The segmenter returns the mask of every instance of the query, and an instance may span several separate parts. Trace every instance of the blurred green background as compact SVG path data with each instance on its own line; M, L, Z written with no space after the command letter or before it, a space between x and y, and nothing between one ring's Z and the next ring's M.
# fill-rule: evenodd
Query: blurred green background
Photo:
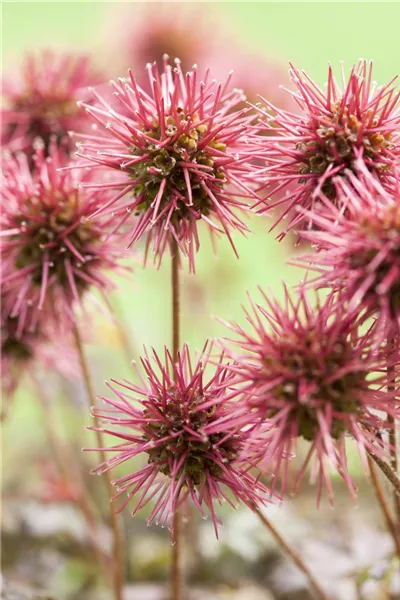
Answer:
M210 36L217 36L227 27L233 28L235 39L246 42L247 47L263 51L284 61L295 61L297 65L308 70L320 81L324 80L327 62L337 63L340 59L351 63L360 58L373 58L376 63L376 77L384 80L395 75L400 59L400 47L398 43L398 24L400 20L400 4L396 2L222 2L203 3L189 2L190 6L203 5L210 16ZM23 51L45 45L72 45L80 49L91 49L94 45L106 43L108 52L112 55L113 35L118 40L119 30L112 31L112 22L105 24L104 19L112 6L131 4L132 20L136 9L140 10L144 3L94 2L3 2L3 59L5 67ZM176 2L177 12L182 3ZM152 3L156 12L158 3Z
M266 56L282 65L284 79L288 61L305 70L322 85L326 77L328 61L337 66L340 60L345 62L346 73L359 57L375 60L375 79L382 84L396 75L400 62L400 45L398 39L400 4L380 2L337 2L331 3L279 2L189 3L205 14L207 39L226 38L225 63L234 69L237 58L251 60L252 55ZM253 233L246 239L236 235L235 242L241 260L236 260L226 240L218 241L217 257L213 253L206 235L197 259L197 275L183 274L182 339L189 341L192 347L200 349L207 338L223 334L227 331L213 316L243 322L241 304L246 302L247 290L258 300L257 285L282 297L282 280L291 286L302 278L301 271L285 263L295 252L291 235L280 244L269 230L271 220L267 217L252 217L250 224ZM117 63L122 22L113 15L129 4L131 22L143 11L144 3L92 2L7 2L2 4L3 26L2 49L4 74L17 70L25 51L52 48L93 52L109 78L123 74L112 70ZM116 281L120 289L110 299L132 346L132 358L137 359L143 345L153 346L158 350L170 342L170 311L169 267L167 258L159 271L153 267L142 268L139 253L135 259L135 272L131 281ZM22 474L13 466L22 462L29 493L37 488L37 480L29 468L29 460L41 451L45 437L30 388L26 386L18 391L3 436L5 486L12 490L18 489ZM101 311L94 311L94 324L86 333L96 388L101 394L104 379L132 376L132 370L124 354L116 328ZM72 383L65 394L79 408L79 415L72 414L68 405L54 402L54 427L63 429L62 436L77 440L77 447L82 444L83 426L91 421L82 401L82 389ZM55 401L60 395L60 390L50 381L46 394ZM194 19L187 32L188 41L197 25ZM259 93L267 97L274 91L260 87ZM359 469L359 461L354 459L353 471ZM171 3L177 12L183 3ZM155 14L159 7L154 3Z

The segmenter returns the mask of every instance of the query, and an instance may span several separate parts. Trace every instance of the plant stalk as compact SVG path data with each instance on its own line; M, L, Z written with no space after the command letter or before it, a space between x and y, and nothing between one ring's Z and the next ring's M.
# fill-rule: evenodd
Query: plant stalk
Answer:
M395 523L392 517L390 507L388 503L381 485L373 462L373 458L368 454L368 463L370 471L371 479L379 503L386 522L387 528L392 536L398 556L400 557L400 537L397 532Z
M50 404L45 397L41 386L36 377L31 374L31 379L35 389L37 401L42 414L42 418L49 444L52 451L52 457L64 484L69 484L72 479L77 493L73 501L81 512L87 524L89 537L97 562L107 576L109 576L108 558L98 541L98 537L96 531L96 518L91 508L89 492L85 487L81 476L74 464L74 462L55 432Z
M392 485L394 489L394 495L396 498L400 498L400 481L396 474L390 465L373 453L367 449L368 458L371 458L376 464L388 480Z
M396 337L393 335L389 335L387 339L387 389L389 393L395 392L395 367L391 362L391 358L396 350ZM397 446L396 423L395 419L392 415L388 415L389 429L389 443L391 447L391 457L390 461L391 467L397 479L399 475L397 455ZM400 491L398 487L393 498L396 517L395 524L396 522L396 530L399 531L400 525Z
M113 560L113 582L114 596L115 600L123 600L124 572L124 565L123 546L118 517L116 510L111 500L114 494L114 490L112 485L110 471L104 472L104 478L110 503L110 519L113 535L113 548L112 552ZM86 358L80 333L77 325L74 323L73 333L84 382L86 389L89 408L91 411L92 406L96 406L96 397ZM94 414L96 440L99 451L101 462L105 463L107 459L104 449L103 439L98 418Z
M296 565L303 573L307 579L315 595L315 597L321 600L329 600L329 598L319 583L306 565L297 551L289 545L273 525L269 519L256 508L255 512L260 520L273 536L280 546L290 557Z
M172 315L172 346L173 360L177 362L180 346L180 291L179 268L180 259L179 254L179 248L177 242L173 240L172 245L171 268ZM174 541L172 548L171 577L171 592L172 600L182 600L182 568L181 561L182 555L181 550L182 534L181 529L182 523L180 514L178 510L173 519Z

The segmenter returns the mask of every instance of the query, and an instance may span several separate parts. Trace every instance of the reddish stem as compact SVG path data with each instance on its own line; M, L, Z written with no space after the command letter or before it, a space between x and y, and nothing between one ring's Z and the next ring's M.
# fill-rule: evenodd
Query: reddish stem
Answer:
M315 593L315 596L321 600L329 600L329 598L319 583L315 578L309 569L303 561L299 553L293 548L286 541L272 524L268 518L258 510L255 511L260 520L270 532L281 547L291 558L296 565L303 573L307 579L312 589Z
M110 519L113 535L113 578L114 596L115 600L123 600L124 571L123 552L123 545L117 512L111 500L114 494L114 489L111 480L110 471L104 472L104 480L106 485L108 497L110 500ZM96 397L87 362L80 334L77 325L74 325L73 332L84 382L86 388L88 401L90 409L96 405ZM103 437L100 429L101 427L97 417L94 413L95 433L101 462L106 463L107 457L104 448Z
M396 530L396 525L392 517L390 507L387 501L386 497L379 480L375 467L373 463L373 457L368 456L368 461L372 483L374 487L378 501L382 510L386 523L387 527L393 538L396 549L400 558L400 538Z
M41 386L38 380L31 373L31 377L36 393L36 398L42 413L43 422L48 440L52 453L52 457L55 463L60 476L67 487L73 479L77 497L72 500L81 512L87 524L91 544L97 561L108 577L109 575L108 558L101 547L98 540L98 534L96 530L96 518L91 507L89 491L85 487L83 480L70 455L60 439L55 432L54 425L54 419L52 416L50 404L45 397Z
M180 343L180 294L179 265L180 261L178 245L174 239L172 246L171 269L172 312L172 347L173 357L176 362L178 358ZM178 511L173 518L174 542L172 549L171 580L171 588L172 600L182 600L182 578L181 555L181 543L182 539L181 532L181 517Z
M389 393L395 392L395 368L392 362L393 355L396 351L396 337L392 335L387 337L387 389ZM399 476L397 454L396 423L395 419L392 415L388 415L389 429L389 443L391 447L391 458L390 463L392 469L397 479ZM394 494L393 498L394 502L396 518L395 520L397 532L399 531L400 525L400 495L398 489Z

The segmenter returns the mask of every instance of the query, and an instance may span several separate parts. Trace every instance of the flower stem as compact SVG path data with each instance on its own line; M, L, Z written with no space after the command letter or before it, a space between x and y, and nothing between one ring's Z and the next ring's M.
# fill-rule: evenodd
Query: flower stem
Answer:
M171 581L172 587L172 600L182 600L182 584L181 561L181 516L179 512L176 512L173 519L174 537L174 543L172 547Z
M114 491L111 480L110 472L106 471L104 475L108 496L110 500L110 519L113 535L113 573L114 595L115 600L123 600L124 571L123 554L123 546L118 517L116 510L111 501ZM86 389L89 408L96 405L96 397L87 362L80 333L76 323L73 328L73 333L80 363L83 378ZM97 443L102 463L106 463L107 459L104 449L102 434L100 430L100 424L96 415L94 415Z
M288 544L266 516L257 509L255 511L259 519L270 532L284 551L290 556L293 561L306 577L312 589L315 593L315 596L321 600L329 600L327 595L304 562L296 550Z
M96 518L91 507L89 491L85 488L83 480L71 457L63 444L55 433L54 424L54 419L52 415L50 403L44 395L42 387L39 382L32 373L31 378L36 394L37 401L42 414L42 418L49 444L52 451L52 457L56 465L64 484L68 485L73 482L76 495L72 500L81 512L87 524L90 540L94 554L99 565L105 574L109 576L108 558L105 554L98 541L98 537L96 531Z
M395 336L389 335L387 339L387 389L390 394L395 391L395 368L393 364L391 364L391 359L396 349L396 341ZM396 423L395 419L392 415L388 415L389 429L389 443L391 447L391 459L390 461L392 469L398 481L398 468L396 434ZM399 529L400 525L400 491L398 487L394 497L394 502L396 518L396 528Z
M368 463L370 471L371 479L373 485L375 489L376 495L384 516L386 523L387 527L393 538L396 549L400 558L400 538L396 530L396 525L392 517L390 507L386 499L385 494L380 483L371 455L368 455Z
M177 361L180 345L180 290L179 269L180 261L178 243L174 239L172 245L171 268L172 313L172 347L173 359ZM181 514L177 511L174 516L173 522L174 542L172 549L171 578L171 590L172 600L182 600L182 572L181 563Z
M394 495L396 499L400 497L400 481L392 467L373 453L367 450L369 457L373 460L393 486L394 490Z
M177 360L180 344L180 291L179 268L179 247L174 239L173 246L171 277L172 297L172 348L174 360Z

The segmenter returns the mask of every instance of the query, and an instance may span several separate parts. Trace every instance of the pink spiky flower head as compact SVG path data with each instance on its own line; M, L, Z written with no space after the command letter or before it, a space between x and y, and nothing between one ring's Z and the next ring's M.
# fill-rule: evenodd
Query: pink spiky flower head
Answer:
M70 379L75 378L78 371L76 357L73 351L68 332L63 332L62 340L54 336L54 331L45 311L35 328L23 327L23 323L16 317L12 315L14 300L2 288L1 299L1 371L2 375L1 388L7 398L11 399L14 393L21 382L24 373L36 370L40 367L56 372ZM31 321L31 315L27 314L27 322Z
M315 254L300 257L297 262L317 271L319 275L311 282L313 286L327 287L342 291L352 309L363 311L365 319L373 315L378 320L377 335L377 344L382 343L385 337L399 334L400 324L400 184L397 178L390 187L384 188L376 175L371 174L365 164L358 160L356 173L347 173L347 179L337 177L334 181L336 195L344 209L341 210L331 204L326 197L320 195L323 204L314 220L317 230L304 231L301 235L319 247Z
M88 220L102 198L101 192L90 193L80 188L81 181L87 181L90 174L86 173L80 180L69 170L59 171L61 164L65 164L65 153L54 143L50 144L49 156L46 160L44 147L41 142L37 147L35 172L30 171L27 155L7 156L3 162L2 211L1 220L2 226L1 241L2 271L0 279L4 290L15 299L10 313L30 328L34 327L34 322L39 319L39 312L48 304L47 313L56 315L56 321L72 318L76 303L80 303L85 292L92 286L101 291L113 286L105 274L106 270L119 270L119 260L125 255L120 243L110 232L107 222L97 223ZM31 323L27 321L28 312L31 316Z
M231 378L221 359L208 379L204 371L208 368L210 348L206 349L194 362L190 357L188 348L185 344L175 364L167 349L163 360L154 353L152 361L147 355L141 361L145 374L141 385L113 380L108 386L117 398L103 398L110 409L93 409L104 425L103 432L117 438L119 443L107 449L112 453L108 461L96 468L95 472L103 473L125 462L128 469L131 460L134 471L114 482L118 490L115 498L128 494L120 509L122 510L130 501L136 501L132 517L151 499L155 504L148 521L173 527L173 518L178 508L186 506L189 499L204 517L206 508L211 515L217 536L220 520L215 511L215 505L226 500L234 508L234 501L240 501L253 509L269 499L269 492L249 471L251 465L244 452L248 435L240 426L237 401L233 399L229 387ZM146 459L146 465L138 470L133 459L140 455Z
M273 105L283 109L294 111L298 107L292 98L283 87L283 83L286 81L287 73L287 68L270 56L260 56L258 53L250 54L242 48L237 48L237 56L231 53L227 56L224 55L219 58L218 69L222 72L227 72L228 68L227 61L235 65L235 81L240 88L244 91L248 102L254 104L259 103L260 94L268 98ZM267 133L268 135L273 134L273 129Z
M225 26L219 29L217 36L209 36L210 27L214 27L212 19L219 18L201 3L181 3L178 10L176 4L163 2L154 4L142 4L142 11L137 4L121 3L117 13L113 5L111 18L117 17L118 26L122 34L119 39L120 47L119 56L124 60L122 73L130 67L135 74L136 81L146 92L151 93L153 85L141 67L148 63L156 63L161 72L163 68L162 55L167 54L171 57L179 57L183 71L190 70L195 62L202 67L206 64L212 64L214 76L225 76L233 64L235 65L235 82L245 93L249 101L258 103L258 93L265 95L281 108L293 109L294 101L279 86L285 81L286 71L274 59L261 57L258 53L249 54L248 49L239 47L236 32ZM106 29L110 31L109 22ZM228 46L230 51L226 52Z
M130 79L112 83L115 89L112 106L94 92L101 107L85 105L87 111L97 123L99 131L94 136L80 135L83 140L78 155L85 158L83 166L104 165L106 173L114 170L122 176L106 184L108 189L114 186L117 193L100 207L95 214L115 214L124 223L131 213L133 227L129 244L136 242L146 233L146 249L152 244L155 256L161 261L165 248L175 241L183 254L189 257L190 269L194 269L195 253L199 247L198 224L200 220L206 223L211 233L225 232L232 244L231 230L244 232L248 229L236 213L246 207L247 199L256 197L249 180L253 170L250 161L252 154L250 141L254 135L247 109L232 110L243 97L241 91L230 89L230 75L225 84L217 84L207 71L203 80L199 80L196 68L184 75L177 59L174 70L164 56L164 69L160 76L156 65L147 65L152 91L150 96L140 87L130 71Z
M371 346L371 335L359 336L355 314L347 313L343 305L332 295L323 302L318 301L315 307L311 306L302 288L297 299L292 299L285 288L285 301L283 307L273 298L263 293L264 306L251 302L252 312L245 311L251 330L247 331L241 327L228 324L236 335L227 349L234 361L232 369L244 392L248 393L249 420L261 426L250 447L264 465L272 461L279 466L279 457L290 455L296 447L296 441L301 438L311 443L310 451L297 477L298 484L309 462L313 463L311 477L318 479L318 500L324 484L331 499L332 491L329 475L329 465L338 471L354 495L354 487L347 468L345 440L349 435L356 441L362 459L366 459L366 450L381 451L379 438L374 433L382 423L375 413L376 408L394 416L393 395L380 391L381 377L367 378L368 374L379 370L383 365ZM283 489L287 480L287 463L281 470Z
M156 62L159 69L163 69L162 55L167 54L172 57L179 56L184 70L189 70L195 62L202 64L213 55L217 55L217 47L216 40L221 36L214 36L204 45L204 40L208 33L210 16L201 3L182 3L178 6L163 2L147 4L120 4L116 10L115 4L112 8L111 20L117 18L117 26L121 34L118 41L120 49L118 54L121 58L122 72L126 72L129 67L135 72L138 84L149 93L152 89L152 85L143 69L144 64ZM110 31L109 22L106 23L108 35Z
M42 137L46 148L54 137L68 147L68 131L72 129L83 129L87 127L88 120L84 111L76 105L88 86L100 83L99 75L95 73L88 55L57 54L50 51L44 51L36 55L32 54L28 55L18 76L5 81L3 85L4 106L2 110L2 145L7 147L11 152L24 151L31 156L33 152L33 143L36 137Z
M282 194L280 198L268 207L287 202L287 207L279 220L294 207L300 206L307 209L314 209L316 195L320 190L333 202L337 202L336 189L332 182L334 176L344 175L348 169L354 171L356 158L362 157L369 171L376 174L382 179L390 178L392 168L400 156L399 131L400 119L399 94L393 84L396 78L380 88L372 81L372 63L361 60L351 71L347 79L342 68L340 84L334 77L332 67L329 67L327 87L324 91L304 72L297 69L291 65L290 75L297 91L290 92L302 111L298 114L276 108L263 99L273 112L271 125L267 122L272 116L263 110L259 109L267 118L264 128L273 135L265 144L264 150L266 167L264 172L270 195ZM289 229L305 219L303 214L296 213L290 222ZM284 190L288 190L287 194L283 195Z
M1 352L2 390L10 398L16 389L21 378L21 374L31 365L34 360L37 348L40 347L45 338L38 330L34 332L27 329L20 329L17 318L10 315L12 306L6 294L2 290L1 299Z

